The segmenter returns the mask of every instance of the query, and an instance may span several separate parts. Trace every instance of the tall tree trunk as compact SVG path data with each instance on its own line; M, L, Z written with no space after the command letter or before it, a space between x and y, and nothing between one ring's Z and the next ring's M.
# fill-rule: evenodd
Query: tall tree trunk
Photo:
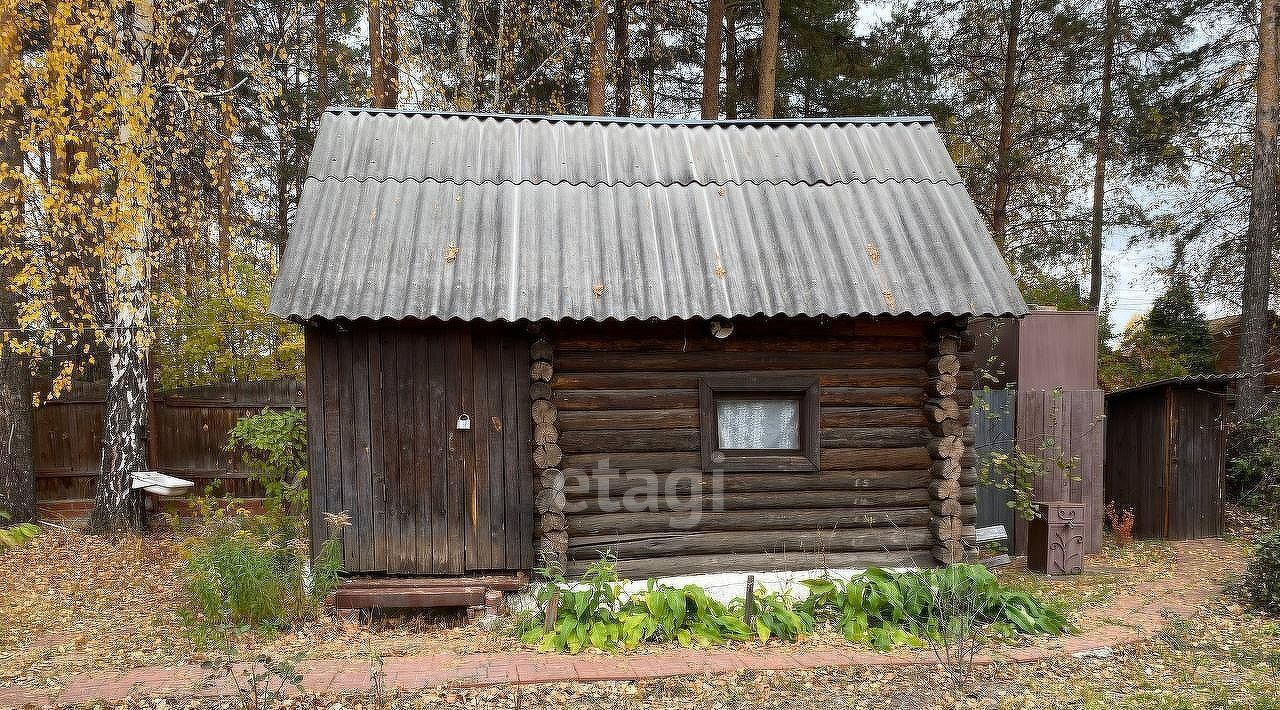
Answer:
M725 11L725 59L725 115L727 119L733 120L739 118L738 109L738 82L739 64L736 21L737 17L737 5L728 5Z
M33 431L32 384L28 359L12 352L16 339L8 343L0 342L0 510L8 514L12 522L27 522L35 519L35 486L33 462ZM9 99L0 99L0 244L17 245L22 238L24 212L22 182L19 178L23 157L20 139L23 123L21 93ZM18 31L18 0L0 0L0 85L19 85L22 70L21 41ZM18 328L18 295L14 290L14 279L20 266L17 259L0 259L0 331Z
M472 56L471 39L472 29L471 6L470 0L460 0L456 30L458 37L459 88L454 103L457 110L465 112L475 110L476 99L475 90L475 62Z
M151 226L150 171L144 168L128 178L134 182L122 206L126 213L133 212L138 222L132 233L116 244L117 253L109 256L115 272L106 292L113 317L107 339L110 376L106 395L101 464L95 487L94 508L90 517L89 530L100 533L143 529L146 525L142 496L131 489L131 473L147 470L147 438L150 384L146 367L149 341L150 271L148 250ZM134 58L125 89L138 94L145 90L154 30L154 9L148 0L135 0L125 33L141 54ZM119 144L129 155L126 161L144 165L150 160L150 117L143 108L134 108L120 117Z
M1019 53L1019 38L1021 23L1022 0L1010 0L1008 22L1005 39L1002 92L998 110L999 129L994 186L991 210L991 223L992 235L998 248L1003 252L1007 243L1008 219L1008 207L1012 176L1013 119L1018 92L1017 81L1017 65Z
M701 103L701 118L705 120L714 120L719 118L720 109L719 102L719 93L722 64L722 37L724 14L724 0L708 0L703 69L703 87Z
M630 62L629 15L628 0L616 0L614 20L615 74L615 116L631 116L631 69Z
M657 26L654 16L655 9L653 0L645 0L647 37L648 47L648 59L646 75L646 97L648 117L652 118L656 116L656 68L658 55Z
M398 104L400 88L400 57L398 37L398 6L395 0L381 0L383 15L381 26L382 46L385 79L384 84L384 94L381 108L397 108Z
M368 11L368 37L370 61L371 103L374 108L385 108L384 103L387 92L387 79L385 59L383 53L382 10L382 3L386 0L369 0Z
M1237 416L1243 419L1252 416L1262 404L1269 334L1270 265L1275 228L1275 211L1277 207L1277 128L1280 121L1280 79L1277 66L1277 56L1280 15L1280 0L1264 0L1261 4L1254 140L1254 159L1249 222L1245 245L1242 299L1242 327L1239 350L1241 371L1246 377L1239 382Z
M233 153L232 135L235 129L232 107L233 103L232 88L235 83L235 0L224 0L223 17L224 23L222 65L222 80L224 93L220 105L220 129L222 133L221 157L218 172L218 187L219 269L223 287L229 286L231 277L233 189L232 185Z
M316 0L314 22L314 38L315 44L313 61L315 65L317 115L322 114L328 107L330 99L329 70L329 37L327 27L326 0Z
M587 85L588 115L605 115L605 67L607 58L606 34L608 27L608 15L604 0L591 0L592 16L590 37L591 45L591 57Z
M760 44L758 101L758 118L773 118L775 110L775 97L780 15L780 0L761 0L764 14L763 29Z
M1106 187L1106 166L1111 138L1111 129L1113 109L1113 67L1119 19L1119 0L1106 0L1099 117L1095 149L1095 169L1092 198L1092 209L1090 239L1090 284L1087 301L1090 308L1096 311L1100 307L1102 295L1102 269L1104 206Z

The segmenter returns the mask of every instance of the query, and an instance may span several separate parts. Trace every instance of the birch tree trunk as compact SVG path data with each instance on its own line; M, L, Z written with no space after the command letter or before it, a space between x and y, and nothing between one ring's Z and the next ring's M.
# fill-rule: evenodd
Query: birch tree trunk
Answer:
M232 109L233 99L231 91L235 82L235 0L224 0L222 72L223 89L226 93L221 99L219 108L222 139L220 164L218 170L218 192L219 268L223 287L229 286L231 279L233 189L232 185L233 153L232 135L235 129Z
M780 16L780 0L763 0L762 5L764 15L763 30L760 47L760 56L758 98L758 118L773 118L775 110L775 98Z
M718 120L720 111L719 98L720 77L722 66L722 34L724 15L724 0L708 0L703 70L703 88L701 104L701 118L705 120Z
M608 15L604 0L591 0L592 16L590 37L591 43L591 57L588 74L587 89L589 115L605 115L605 65L607 57L606 34L608 27Z
M1277 207L1277 125L1280 120L1278 100L1277 52L1280 15L1280 0L1263 0L1261 4L1257 82L1257 98L1254 137L1254 158L1249 223L1245 242L1242 299L1242 327L1239 350L1241 372L1247 375L1239 383L1237 415L1241 420L1252 416L1262 404L1269 330L1270 265L1275 228L1275 211Z
M0 343L0 510L8 514L11 522L25 522L35 519L35 494L34 490L32 384L28 359L14 353L11 343ZM19 176L23 155L19 139L23 115L20 94L7 100L0 98L0 244L15 244L20 239L23 226L23 190ZM17 0L0 0L0 85L15 85L20 81L22 44L18 32ZM18 296L12 289L13 279L19 266L17 260L0 260L0 329L17 329Z
M999 132L996 155L996 165L992 205L991 228L993 238L998 248L1003 252L1007 243L1008 219L1008 208L1012 177L1013 118L1018 93L1017 72L1023 0L1010 0L1004 49L1003 82L998 110Z
M459 89L455 101L455 109L465 112L474 110L476 101L475 90L475 62L472 56L471 44L472 24L470 0L461 0L458 9L458 56L460 79Z
M96 480L94 506L89 523L90 532L104 533L143 529L146 525L142 496L131 489L131 473L146 470L149 385L146 363L150 339L150 264L149 253L152 177L147 167L151 151L151 91L146 70L149 65L154 31L154 9L148 0L134 0L128 27L122 32L121 43L133 55L129 75L124 83L128 103L121 110L119 137L118 175L115 198L121 222L104 228L118 230L111 240L113 248L107 257L114 266L113 278L105 287L112 318L107 335L110 378L106 395L100 472Z

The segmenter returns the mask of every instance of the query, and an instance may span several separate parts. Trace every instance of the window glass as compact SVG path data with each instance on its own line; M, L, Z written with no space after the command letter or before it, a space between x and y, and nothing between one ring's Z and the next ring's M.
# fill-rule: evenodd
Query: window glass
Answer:
M721 398L716 400L716 417L718 429L718 444L720 449L735 450L763 449L768 450L798 450L800 446L800 398L780 398L760 399L738 398Z

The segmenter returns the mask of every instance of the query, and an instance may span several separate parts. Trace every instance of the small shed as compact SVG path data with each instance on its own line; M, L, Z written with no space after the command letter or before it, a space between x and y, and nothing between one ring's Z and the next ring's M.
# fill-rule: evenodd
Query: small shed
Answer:
M1226 449L1225 420L1236 375L1203 375L1163 380L1111 393L1106 396L1107 423L1106 434L1105 497L1122 508L1132 507L1135 514L1135 536L1176 540L1217 537L1222 528Z
M545 558L578 573L605 551L616 555L620 572L633 578L698 573L922 565L960 560L975 521L975 461L968 418L974 377L970 317L1021 315L1026 305L928 117L719 122L469 115L337 109L324 114L270 311L305 324L313 530L322 531L321 513L346 510L353 521L341 540L346 569L363 573L459 576L527 570Z

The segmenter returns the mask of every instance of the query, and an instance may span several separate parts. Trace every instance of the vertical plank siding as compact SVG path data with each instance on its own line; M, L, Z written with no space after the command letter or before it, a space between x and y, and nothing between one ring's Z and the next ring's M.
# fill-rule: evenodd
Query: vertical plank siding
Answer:
M200 490L213 484L235 496L256 497L262 492L247 480L248 476L238 456L225 450L228 432L242 416L258 413L264 408L308 408L302 381L280 380L205 386L155 392L153 399L153 417L149 434L153 440L151 466L157 470L194 481ZM93 497L94 480L99 470L104 401L101 386L79 383L68 395L36 408L34 448L37 500L45 514L75 514L86 511ZM308 359L319 360L318 351Z
M307 387L312 411L309 431L312 466L323 473L312 478L313 515L346 510L352 521L342 538L343 558L349 572L457 575L475 571L528 569L533 564L529 518L531 475L526 457L528 427L520 423L518 376L528 371L528 342L499 327L464 324L350 325L340 329L330 325L308 328L309 367ZM460 413L470 414L473 428L461 432L455 426ZM316 527L317 542L324 530Z
M1098 390L1051 391L1041 390L1019 390L1016 408L1017 444L1024 452L1041 456L1046 462L1046 474L1037 480L1033 492L1034 499L1045 501L1064 501L1084 504L1088 526L1085 535L1086 552L1093 553L1101 549L1103 510L1105 504L1103 466L1107 430L1102 391ZM1025 520L1017 519L1014 549L1020 553L1025 551L1027 525ZM1064 476L1054 462L1059 458L1076 459L1077 463L1069 476ZM1047 451L1041 451L1045 443L1052 444Z
M1122 508L1132 507L1135 515L1135 537L1179 540L1218 536L1221 532L1225 478L1225 435L1226 399L1223 383L1191 383L1160 386L1117 393L1107 396L1107 454L1105 468L1106 497Z
M616 555L621 573L636 576L745 569L796 569L893 564L931 564L929 431L925 428L925 322L908 319L763 320L741 319L728 339L713 339L705 322L561 324L554 330L555 372L550 385L558 412L566 484L570 571L579 571L605 551ZM724 374L811 376L819 381L821 451L818 472L703 472L699 443L698 384L703 376ZM629 482L657 480L660 493L647 503L625 488ZM673 522L682 506L711 505L687 528ZM963 402L970 396L972 358L965 361ZM963 512L972 527L973 497L967 500ZM596 467L606 462L617 472L600 473ZM719 496L707 489L722 486Z

